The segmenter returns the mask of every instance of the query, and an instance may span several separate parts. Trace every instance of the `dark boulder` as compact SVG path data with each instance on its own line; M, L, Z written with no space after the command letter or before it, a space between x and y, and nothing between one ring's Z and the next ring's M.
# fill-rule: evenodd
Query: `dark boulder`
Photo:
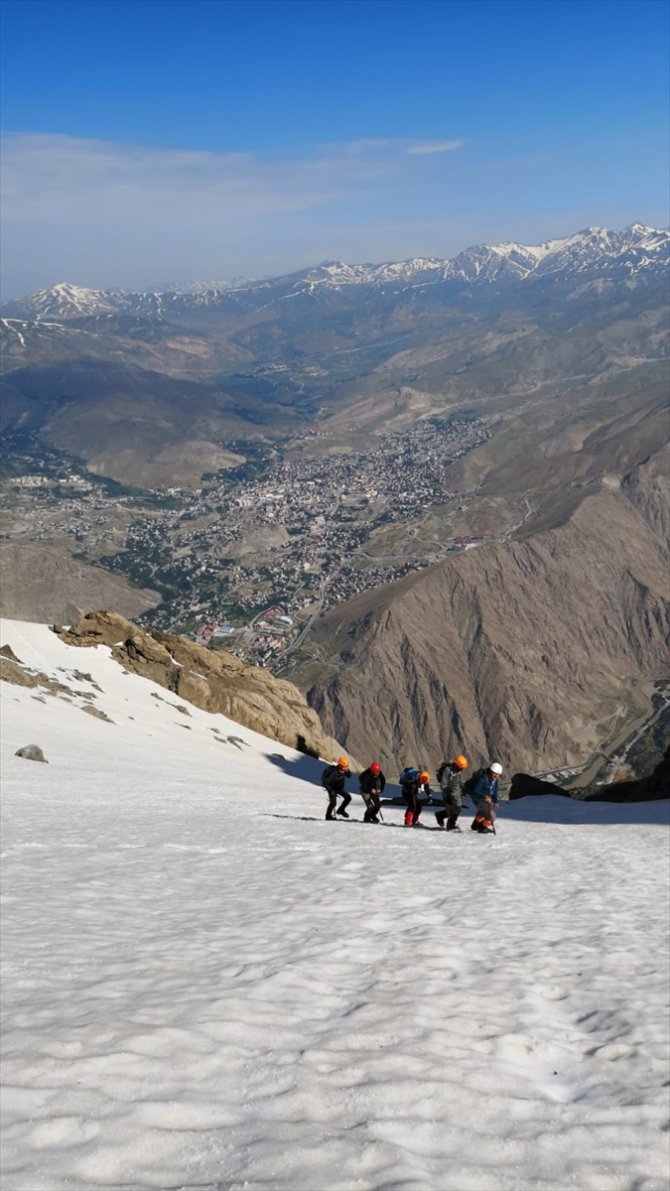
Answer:
M510 801L529 796L552 795L566 797L570 797L570 793L553 783L547 782L528 774L522 773L513 774L509 795Z

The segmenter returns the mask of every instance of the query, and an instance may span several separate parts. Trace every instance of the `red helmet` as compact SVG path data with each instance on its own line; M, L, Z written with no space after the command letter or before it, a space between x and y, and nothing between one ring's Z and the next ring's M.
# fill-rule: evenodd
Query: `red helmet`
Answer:
M373 762L370 766L370 770L372 774L379 775L381 772L381 766L378 762Z

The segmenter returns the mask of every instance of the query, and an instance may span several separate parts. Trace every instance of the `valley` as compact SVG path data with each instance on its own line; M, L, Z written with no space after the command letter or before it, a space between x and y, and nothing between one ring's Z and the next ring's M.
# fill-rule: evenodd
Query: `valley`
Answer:
M594 228L542 245L477 245L450 261L416 260L378 266L328 263L287 276L194 292L108 293L62 284L3 306L0 339L4 512L0 552L20 579L3 592L3 613L64 621L111 598L144 626L176 632L293 680L319 711L327 731L359 756L372 749L392 768L417 754L463 749L484 760L491 749L532 772L608 771L638 724L653 719L654 708L629 694L662 677L667 648L667 470L661 450L668 439L668 233L634 224L617 233Z
M5 477L5 515L1 540L17 548L26 543L68 551L79 561L124 577L139 588L156 589L162 597L156 609L144 611L142 622L207 643L225 641L241 658L279 672L305 637L305 626L327 608L432 564L449 553L469 549L496 533L512 532L516 502L485 502L450 487L448 471L459 458L487 442L493 432L491 419L457 417L424 422L406 432L377 436L368 452L355 448L319 454L319 433L288 443L279 463L277 451L246 460L243 466L208 478L200 489L130 490L116 482L103 480L53 450L40 450L34 439L14 444L13 464L21 473Z

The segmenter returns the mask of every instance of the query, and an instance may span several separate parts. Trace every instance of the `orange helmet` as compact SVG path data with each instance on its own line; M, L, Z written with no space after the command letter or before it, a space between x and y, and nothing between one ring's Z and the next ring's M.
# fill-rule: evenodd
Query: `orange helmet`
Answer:
M463 755L457 755L454 759L453 764L459 769L464 769L468 767L468 762L467 758Z
M419 775L419 781L424 784L430 781L430 776L427 771L423 770Z
M338 759L337 764L338 768L347 769L349 766L348 758L342 756Z

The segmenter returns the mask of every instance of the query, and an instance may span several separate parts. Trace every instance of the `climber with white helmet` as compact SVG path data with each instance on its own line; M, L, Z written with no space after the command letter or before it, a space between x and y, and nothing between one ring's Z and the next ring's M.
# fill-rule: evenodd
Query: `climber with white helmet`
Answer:
M477 775L471 795L476 812L470 829L480 833L495 833L495 812L498 808L498 783L503 771L502 765L497 762L491 762L487 769L483 770Z

